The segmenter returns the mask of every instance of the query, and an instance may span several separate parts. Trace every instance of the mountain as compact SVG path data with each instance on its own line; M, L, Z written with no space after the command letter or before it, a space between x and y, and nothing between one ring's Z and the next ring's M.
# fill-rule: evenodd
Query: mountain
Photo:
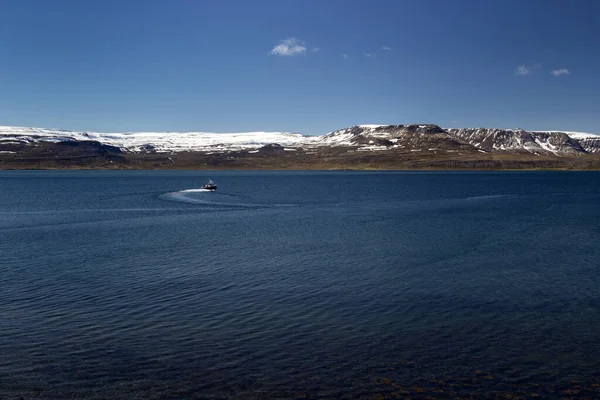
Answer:
M298 133L268 132L224 133L189 132L154 132L102 133L36 128L0 126L0 145L29 145L37 143L51 143L93 141L117 148L124 152L221 152L257 149L269 144L278 144L285 147L304 147L308 148L331 147L353 147L365 150L374 150L407 149L413 151L451 150L493 152L509 152L539 154L574 155L585 153L600 153L600 135L554 131L527 131L520 129L501 129L479 128L445 129L433 124L410 124L408 125L359 125L337 130L322 136L304 136Z
M316 144L322 146L338 146L359 147L363 149L375 150L406 149L413 151L434 150L453 150L474 151L471 147L462 141L455 138L439 126L430 124L418 125L361 125L334 131L318 139Z
M578 132L564 132L570 137L575 140L583 147L586 152L591 153L600 153L600 135Z
M540 154L569 155L579 155L587 152L579 142L563 132L530 132L520 129L500 129L478 128L469 128L465 129L447 129L447 132L454 137L461 139L478 148L490 152L510 152Z
M296 146L306 142L310 142L312 138L296 133L264 132L230 133L180 132L146 132L112 133L81 132L65 130L20 127L0 126L0 144L15 143L29 144L38 143L52 143L72 141L95 141L107 145L117 147L126 152L178 152L187 151L218 152L257 148L272 143L276 143L287 146Z
M457 129L445 129L433 124L410 124L406 125L359 125L337 130L321 136L305 136L298 133L270 132L251 132L247 133L165 132L103 133L21 127L0 127L0 168L170 168L300 168L323 169L336 168L387 169L502 168L558 168L579 169L600 168L600 136L584 133L553 131L527 131L520 129L467 128Z
M493 153L504 154L508 153L541 155L574 156L590 153L600 153L600 136L591 134L570 132L552 131L527 131L520 129L502 129L478 128L444 129L436 125L426 124L424 125L359 125L335 131L320 138L316 143L326 146L350 146L373 150L409 149L413 151L452 150L467 152L479 151L485 153Z

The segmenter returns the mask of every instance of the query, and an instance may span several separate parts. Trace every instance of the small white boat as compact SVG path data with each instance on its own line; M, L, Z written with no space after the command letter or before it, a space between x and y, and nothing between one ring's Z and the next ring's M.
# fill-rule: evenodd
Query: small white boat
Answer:
M217 185L210 179L200 188L203 189L213 191L214 191L217 189Z

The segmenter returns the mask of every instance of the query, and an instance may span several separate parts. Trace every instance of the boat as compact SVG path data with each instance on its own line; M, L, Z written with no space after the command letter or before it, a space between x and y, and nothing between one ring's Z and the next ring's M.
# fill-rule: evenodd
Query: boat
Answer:
M213 191L214 191L217 189L217 185L210 179L200 188L203 189Z

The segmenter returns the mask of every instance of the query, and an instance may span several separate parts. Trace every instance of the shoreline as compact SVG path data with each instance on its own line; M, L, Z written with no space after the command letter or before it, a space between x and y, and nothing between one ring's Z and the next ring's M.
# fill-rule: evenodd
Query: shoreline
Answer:
M480 168L374 168L146 168L142 167L138 168L109 168L83 167L42 168L2 168L0 165L0 171L14 171L18 172L31 171L96 171L100 172L111 171L117 172L138 171L156 171L173 172L177 171L186 172L197 172L201 171L222 172L236 171L267 172L596 172L600 171L600 167L588 168Z

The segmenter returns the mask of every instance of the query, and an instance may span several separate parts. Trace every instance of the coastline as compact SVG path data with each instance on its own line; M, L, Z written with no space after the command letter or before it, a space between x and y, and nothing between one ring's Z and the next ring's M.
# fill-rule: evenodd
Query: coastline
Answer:
M62 154L48 151L32 154L0 154L0 170L300 170L333 171L496 171L600 171L600 155L593 154L569 157L515 154L484 154L480 155L464 154L449 155L431 154L416 155L391 151L362 153L324 152L313 154L250 154L243 152L214 154L186 152L182 153L76 153Z

